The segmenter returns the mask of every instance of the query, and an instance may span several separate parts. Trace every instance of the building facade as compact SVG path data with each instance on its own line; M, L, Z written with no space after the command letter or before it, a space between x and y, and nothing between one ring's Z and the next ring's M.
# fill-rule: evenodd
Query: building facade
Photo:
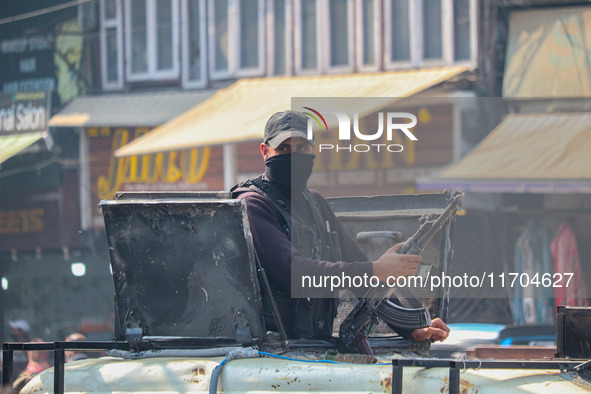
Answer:
M261 172L263 167L258 151L259 137L122 157L114 156L115 151L216 97L223 90L229 98L241 97L236 107L246 104L263 107L266 100L248 103L251 85L269 82L269 92L281 92L289 81L306 81L310 87L303 97L317 90L332 96L331 78L344 78L335 91L347 85L364 87L363 77L385 76L385 86L403 83L407 87L399 98L418 97L420 101L399 103L382 110L404 110L417 114L417 130L425 143L405 145L406 151L392 160L382 155L350 156L345 160L330 154L319 160L320 171L313 179L315 188L328 195L384 193L366 183L386 185L386 193L415 193L417 176L428 174L460 157L468 143L461 128L468 108L461 101L476 95L479 79L478 66L483 62L480 46L484 39L482 13L490 3L468 0L89 0L74 6L69 2L12 2L0 12L1 63L10 69L0 76L2 91L12 94L47 90L51 96L51 116L47 133L55 143L22 151L3 161L0 168L0 212L27 217L43 209L45 238L31 238L32 230L0 238L0 266L6 289L0 294L4 319L25 318L31 320L34 333L48 340L62 339L68 331L79 330L104 338L112 327L112 284L99 202L122 190L222 190L237 181ZM419 84L423 71L457 69L446 77ZM238 86L246 86L244 96L233 95ZM215 116L230 118L234 115L226 109ZM259 116L260 133L269 114ZM55 164L38 170L49 156ZM211 132L224 136L228 131L220 127ZM20 171L27 171L27 177L11 176ZM80 264L84 263L85 274L80 276ZM51 202L55 207L40 207Z

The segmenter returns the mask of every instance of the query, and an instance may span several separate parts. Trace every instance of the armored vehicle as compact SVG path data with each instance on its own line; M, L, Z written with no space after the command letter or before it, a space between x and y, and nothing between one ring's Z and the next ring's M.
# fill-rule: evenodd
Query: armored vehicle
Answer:
M22 393L65 392L127 393L132 392L412 392L420 393L435 392L576 392L589 390L589 362L564 358L536 361L452 360L429 357L430 341L418 342L400 337L384 324L374 325L368 340L373 355L342 351L342 333L338 332L359 302L355 297L342 298L333 340L292 340L279 333L267 331L262 314L266 283L264 272L256 262L244 202L221 192L215 193L118 193L113 200L102 201L100 205L104 215L115 290L116 333L112 342L60 342L41 344L4 344L4 383L9 381L12 351L40 348L54 351L55 366L37 376L23 389ZM376 258L394 244L408 239L419 230L426 217L433 222L444 213L450 202L450 194L434 194L336 198L329 201L340 220L370 259ZM422 275L438 275L451 269L454 241L453 215L437 229L423 251ZM439 287L426 290L403 302L397 311L415 316L439 317L446 320L450 288ZM106 352L107 356L64 364L64 351L72 348Z

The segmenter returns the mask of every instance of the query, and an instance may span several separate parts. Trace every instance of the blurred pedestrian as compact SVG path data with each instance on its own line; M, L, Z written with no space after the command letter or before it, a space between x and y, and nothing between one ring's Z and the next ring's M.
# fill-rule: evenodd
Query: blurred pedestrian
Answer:
M16 342L29 342L30 340L29 333L30 327L27 321L22 319L15 320L9 321L11 339Z
M28 351L28 357L29 361L25 372L31 375L35 375L41 372L50 367L49 360L49 351ZM31 341L34 342L43 342L43 340L39 338L36 338Z
M66 350L65 353L65 361L68 362L87 359L88 358L87 353L76 350ZM86 336L84 334L76 332L71 334L66 338L65 342L83 342L87 340Z
M28 363L26 368L15 380L13 384L13 389L18 392L36 375L40 373L46 369L50 367L49 360L49 351L28 351ZM43 340L39 338L35 338L30 342L43 342Z
M27 321L23 319L16 320L9 321L11 341L16 342L29 342L30 340L29 333L30 327ZM27 367L28 363L28 359L26 353L21 351L15 351L13 354L13 380L16 380L22 372L24 372Z

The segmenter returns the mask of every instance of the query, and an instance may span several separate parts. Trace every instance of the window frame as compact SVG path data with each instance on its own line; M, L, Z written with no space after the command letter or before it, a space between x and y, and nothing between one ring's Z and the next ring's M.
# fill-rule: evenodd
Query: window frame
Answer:
M118 90L123 88L124 84L124 80L123 59L124 55L123 44L122 19L122 11L121 0L115 0L116 14L115 19L106 19L105 15L106 11L105 0L100 0L100 42L101 64L101 81L103 90ZM113 28L116 28L117 62L117 73L118 77L117 81L108 81L107 76L107 36L106 31Z
M383 62L385 70L397 70L418 67L423 68L456 65L475 65L477 60L477 0L469 0L470 30L470 60L454 61L454 25L453 0L441 0L442 48L442 57L438 59L425 59L424 54L423 23L423 0L408 0L409 8L411 57L410 61L391 61L392 32L393 28L391 18L387 17L391 14L391 0L385 0L383 9L384 41Z
M364 49L364 44L363 35L364 31L363 26L363 0L355 0L355 33L356 39L355 52L355 64L357 69L361 72L375 72L380 70L383 56L382 45L382 35L383 29L381 20L382 16L383 4L382 0L374 0L374 30L373 34L374 38L374 64L372 65L364 64L363 59Z
M478 61L478 28L479 24L478 15L478 4L477 0L469 0L470 10L470 49L471 51L469 65L476 66Z
M189 44L190 40L189 35L189 11L188 2L191 0L181 0L181 62L182 66L181 81L183 88L203 88L207 86L207 76L208 72L207 63L207 31L206 0L198 0L199 4L199 31L200 33L199 44L201 48L200 60L201 66L201 79L189 80Z
M294 34L294 70L296 75L315 75L322 74L324 70L322 53L324 48L321 28L323 19L322 17L323 9L322 4L323 0L315 0L316 4L316 59L317 61L316 68L312 69L302 69L302 48L302 27L301 20L302 13L301 0L294 0L294 10L293 14L294 18L293 28Z
M147 81L152 81L172 79L178 79L180 69L179 46L180 33L177 27L179 24L179 11L178 0L171 0L172 49L172 69L159 71L157 69L156 26L156 0L144 0L146 3L147 16L146 14L147 46L147 57L148 71L140 73L132 73L131 50L131 1L125 1L125 22L126 26L125 33L126 43L125 47L126 61L126 77L129 82Z
M349 73L353 72L355 65L355 51L356 49L354 44L355 40L355 0L346 0L347 4L347 14L348 29L347 33L348 57L348 65L343 65L331 66L331 49L330 51L332 45L331 36L330 0L320 0L322 10L322 14L326 16L323 20L327 22L322 24L321 25L321 36L324 41L322 47L327 48L321 52L321 56L318 57L323 65L322 69L328 74L345 73Z

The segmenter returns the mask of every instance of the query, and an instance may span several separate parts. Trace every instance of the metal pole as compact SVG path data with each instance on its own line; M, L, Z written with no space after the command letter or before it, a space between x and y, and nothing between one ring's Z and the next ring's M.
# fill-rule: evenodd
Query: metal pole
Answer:
M7 344L4 344L3 349L3 358L2 387L12 388L13 378L13 349L9 348Z
M237 164L237 148L236 144L232 143L227 143L223 145L223 155L224 177L224 186L225 190L230 190L230 188L236 184Z
M64 372L65 356L64 349L60 347L59 343L57 342L55 343L54 358L54 393L59 394L63 394L65 386L64 383Z
M449 394L459 394L460 390L460 370L454 366L450 365L449 374Z
M460 394L460 370L458 367L459 362L453 360L449 362L449 394Z
M395 359L391 361L393 366L392 375L392 394L402 394L403 384L403 366L399 365L399 360Z

